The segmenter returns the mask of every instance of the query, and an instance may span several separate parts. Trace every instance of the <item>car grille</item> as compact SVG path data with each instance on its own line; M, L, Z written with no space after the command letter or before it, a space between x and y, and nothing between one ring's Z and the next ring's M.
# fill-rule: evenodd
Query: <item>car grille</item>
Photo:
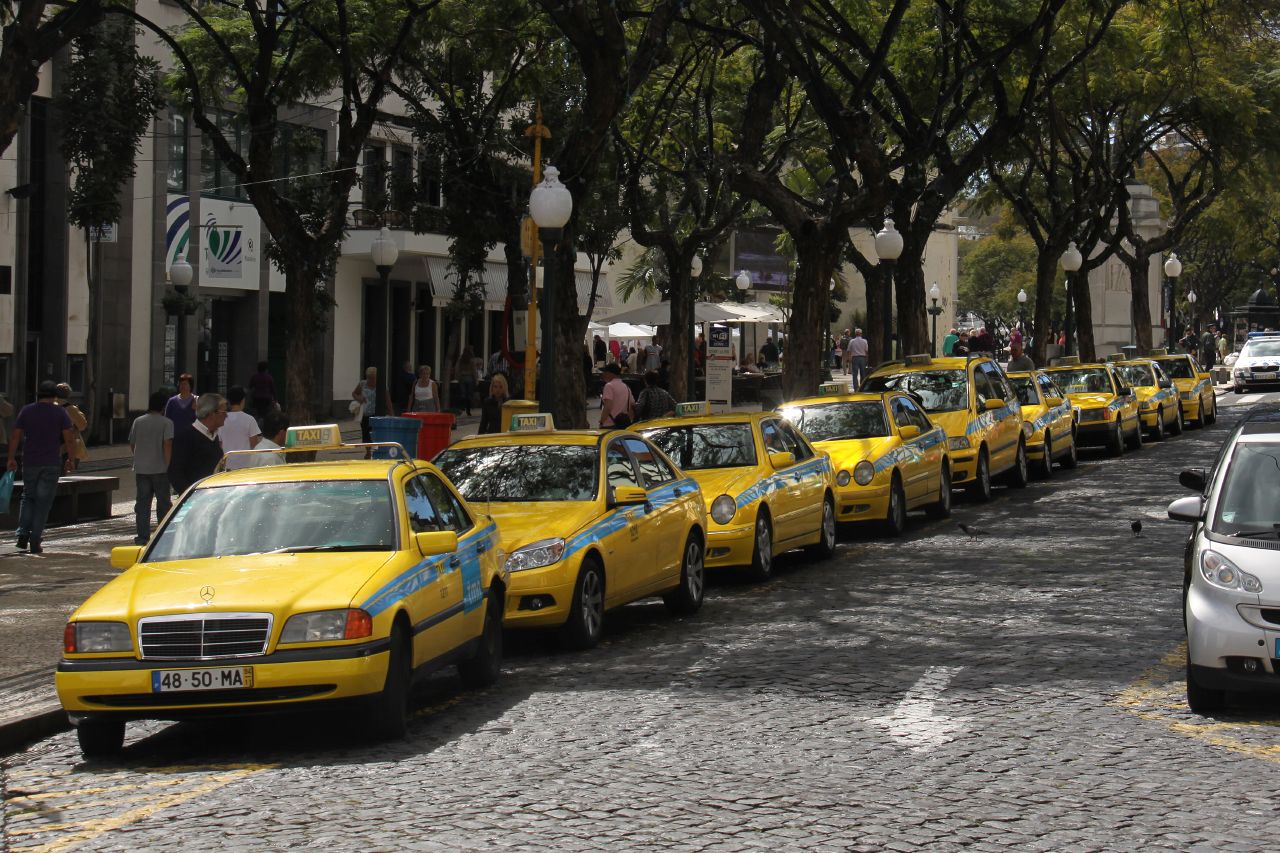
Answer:
M189 615L144 618L139 621L139 639L143 659L184 660L208 660L259 655L265 652L270 634L272 619L270 614L247 613L243 614L218 613L205 616Z

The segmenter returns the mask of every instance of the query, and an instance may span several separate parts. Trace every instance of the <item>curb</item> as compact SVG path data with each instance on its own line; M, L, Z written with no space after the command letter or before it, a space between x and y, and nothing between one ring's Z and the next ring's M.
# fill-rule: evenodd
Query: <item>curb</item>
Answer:
M71 729L66 712L60 707L53 710L41 712L0 724L0 756L10 755L41 739Z

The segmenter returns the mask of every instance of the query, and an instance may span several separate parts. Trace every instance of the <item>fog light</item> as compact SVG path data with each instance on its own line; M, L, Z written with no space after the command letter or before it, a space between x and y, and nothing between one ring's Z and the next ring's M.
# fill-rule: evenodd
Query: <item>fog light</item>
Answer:
M1248 658L1243 661L1243 667L1246 672L1255 673L1258 668L1258 663L1256 659Z
M530 595L528 596L522 596L518 608L520 610L530 610L537 611L555 604L554 598L549 595Z

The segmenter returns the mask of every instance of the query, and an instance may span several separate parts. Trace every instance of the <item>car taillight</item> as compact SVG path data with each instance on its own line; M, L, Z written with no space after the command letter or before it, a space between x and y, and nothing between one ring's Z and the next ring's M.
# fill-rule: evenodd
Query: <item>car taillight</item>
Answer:
M74 623L67 623L64 629L64 653L72 654L76 652L76 628Z
M356 639L370 636L372 632L372 619L369 613L360 609L348 609L347 614L347 620L343 639Z

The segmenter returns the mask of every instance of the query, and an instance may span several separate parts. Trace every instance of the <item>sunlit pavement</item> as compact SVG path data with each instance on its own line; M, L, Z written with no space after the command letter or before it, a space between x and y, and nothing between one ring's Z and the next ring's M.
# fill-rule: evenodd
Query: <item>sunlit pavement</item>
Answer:
M451 672L434 678L423 688L408 739L399 743L367 745L348 721L324 717L213 724L136 724L118 763L83 764L71 734L57 734L8 759L3 770L3 839L9 850L274 850L305 846L328 850L599 849L755 850L1010 849L1025 850L1270 849L1274 838L1274 791L1280 784L1280 703L1252 701L1213 721L1190 714L1181 697L1181 551L1186 529L1165 517L1181 467L1207 464L1240 410L1260 401L1225 393L1219 423L1111 460L1088 450L1079 468L1018 492L1001 488L992 504L957 503L955 517L990 532L973 542L953 524L914 518L905 538L893 542L855 534L828 562L783 559L779 578L760 587L726 575L713 582L705 608L695 618L672 619L659 604L637 604L612 614L605 644L590 653L562 654L546 636L510 634L503 680L483 693L464 692ZM35 558L0 561L6 572ZM1129 532L1132 519L1144 520L1141 538Z

